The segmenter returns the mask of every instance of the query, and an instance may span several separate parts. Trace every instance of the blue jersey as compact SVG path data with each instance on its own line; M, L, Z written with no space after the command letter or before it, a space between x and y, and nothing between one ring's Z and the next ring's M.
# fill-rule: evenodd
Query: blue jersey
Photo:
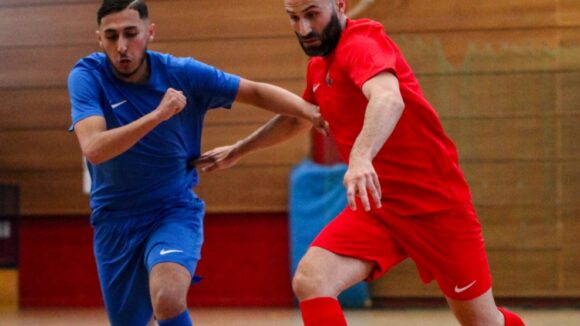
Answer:
M131 215L152 210L170 204L192 202L196 195L191 190L198 182L197 170L187 167L188 161L199 156L203 119L208 109L220 107L230 107L236 96L239 86L239 77L224 72L190 58L176 58L170 55L147 51L151 78L144 84L127 83L118 79L114 74L110 63L103 53L95 53L80 60L73 68L68 79L68 85L72 109L72 130L77 122L90 116L103 116L108 129L124 126L153 111L160 103L166 91L170 87L183 92L187 99L187 104L183 111L157 126L126 152L112 159L97 165L87 163L92 182L90 197L93 223L103 216L113 217Z

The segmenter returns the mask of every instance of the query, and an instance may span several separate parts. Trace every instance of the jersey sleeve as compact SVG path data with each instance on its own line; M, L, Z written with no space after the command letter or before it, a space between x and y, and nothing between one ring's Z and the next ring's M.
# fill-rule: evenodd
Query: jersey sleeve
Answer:
M82 68L74 68L68 76L68 90L70 99L72 124L69 128L69 131L73 131L76 124L80 121L91 116L104 116L104 114L100 104L99 86L95 79L92 77L88 71Z
M382 72L387 71L397 75L396 63L397 57L397 53L392 44L388 41L386 37L377 33L372 33L365 35L357 35L352 37L349 43L345 48L344 58L345 58L349 76L360 89L365 82Z
M223 71L207 64L191 59L189 62L191 85L193 91L196 96L203 99L206 109L221 108L230 108L236 98L240 82L240 77Z

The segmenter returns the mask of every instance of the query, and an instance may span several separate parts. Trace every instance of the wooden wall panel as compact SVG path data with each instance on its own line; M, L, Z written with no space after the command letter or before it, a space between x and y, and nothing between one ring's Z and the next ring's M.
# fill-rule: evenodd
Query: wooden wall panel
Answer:
M74 134L69 133L65 128L61 130L50 130L28 131L24 130L10 131L4 131L0 132L0 142L2 146L0 150L0 171L18 171L22 172L31 171L54 171L72 169L78 169L82 167L81 152L76 138Z
M542 203L538 203L534 205L475 205L476 212L483 227L484 239L488 250L529 250L558 249L560 244L559 237L559 221L555 217L557 214L557 206L554 204L550 205Z
M289 21L281 1L243 0L230 0L226 3L212 0L200 0L192 1L188 0L174 1L149 1L151 20L157 25L158 35L160 40L204 39L255 38L282 36L286 37L293 36Z
M559 250L544 249L540 250L487 251L493 280L494 295L514 297L529 296L535 297L542 296L551 297L553 293L557 293L559 286L559 260L560 254Z
M555 156L555 122L553 118L534 118L488 119L444 119L443 124L448 135L453 139L457 146L462 160L470 161L534 160L547 159Z
M483 1L455 1L439 0L431 1L427 6L422 0L390 1L378 0L362 15L382 22L388 31L392 30L410 32L418 32L428 30L439 30L443 31L473 29L481 30L494 29L527 28L554 27L557 23L558 11L556 0L536 0L523 2L516 0L505 0L493 2ZM578 10L576 6L570 6L570 11Z
M81 58L93 52L98 50L96 45L72 46L46 47L41 49L25 47L21 48L12 48L0 49L0 88L42 88L65 87L67 82L67 78L70 71L76 62Z
M558 19L558 25L563 26L578 26L580 19L580 10L578 7L578 2L575 0L559 0L558 3L559 7L558 14L559 12Z
M0 169L0 183L5 184L16 184L20 186L21 215L64 215L69 214L76 215L89 213L89 205L88 196L82 193L82 175L81 164L77 169L69 170L34 171L16 172L5 172Z
M560 136L561 140L559 158L566 159L571 159L578 160L578 164L580 164L580 115L576 115L572 116L568 116L560 120Z
M45 5L58 5L67 4L90 3L94 3L96 0L0 0L0 8L5 7L23 7L30 6L39 7Z
M559 182L560 188L561 186L559 197L558 199L560 204L566 204L564 205L574 204L578 204L580 196L580 161L570 161L559 164L559 169L561 169L561 176Z
M497 205L507 205L511 206L526 205L536 205L539 203L554 203L557 195L556 177L557 173L555 164L550 164L539 162L527 162L470 163L464 162L461 165L471 189L473 200L476 205L484 205L488 206Z
M248 167L240 166L225 170L201 174L200 183L196 189L196 193L206 201L207 210L213 212L282 212L287 211L289 176L291 166L278 166Z
M557 83L556 84L559 91L559 98L557 103L558 112L561 114L576 114L580 113L580 92L577 90L580 89L580 72L569 72L567 73L563 73L558 75Z
M493 37L486 31L478 31L438 33L403 34L392 35L414 70L416 74L463 74L531 72L551 71L564 69L579 69L580 61L564 60L554 53L559 48L561 40L561 33L557 30L508 30L494 31ZM577 33L570 33L570 37L577 40L579 37L576 29L572 29ZM577 49L569 52L578 53Z
M557 102L558 91L556 80L569 74L545 72L533 73L480 74L446 75L425 75L418 78L425 95L442 118L505 118L540 117L555 113L556 108L553 104ZM570 88L569 96L577 94ZM570 102L574 102L571 97Z
M579 275L580 267L580 241L578 241L578 236L580 233L580 204L576 199L576 202L566 205L562 209L562 217L563 249L562 254L563 266L561 286L561 290L569 293L576 294L580 291L580 279ZM578 198L579 191L576 194L576 198ZM578 178L576 181L580 182Z
M88 4L62 4L46 6L21 6L4 8L0 7L0 43L2 48L28 46L37 47L68 44L91 44L96 42L95 30L97 26L96 19L96 13L99 6L99 1ZM31 24L22 23L25 16L27 21L35 22ZM67 22L65 23L54 23L56 22Z
M69 125L71 120L70 115L70 104L68 94L66 88L13 89L0 89L0 122L0 130L29 129L60 129L65 130Z

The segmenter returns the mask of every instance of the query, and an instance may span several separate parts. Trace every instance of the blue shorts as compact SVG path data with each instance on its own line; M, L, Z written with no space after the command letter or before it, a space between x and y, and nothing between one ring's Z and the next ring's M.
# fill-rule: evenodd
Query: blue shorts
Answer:
M204 208L203 201L196 198L192 204L181 204L152 211L151 213L121 218L105 219L93 225L94 229L94 250L102 293L109 319L112 325L137 326L145 326L153 317L153 310L149 292L149 273L155 265L164 262L172 262L184 266L194 278L196 266L201 256L201 248L203 241L203 222Z

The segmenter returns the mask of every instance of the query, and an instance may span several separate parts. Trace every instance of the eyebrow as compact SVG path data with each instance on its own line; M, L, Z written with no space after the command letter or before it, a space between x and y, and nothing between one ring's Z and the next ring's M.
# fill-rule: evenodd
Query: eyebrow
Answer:
M309 10L314 8L315 9L319 7L315 5L311 5L301 11L303 12L307 12ZM286 12L289 14L293 14L295 12L287 9L286 8Z
M127 26L122 29L123 31L127 31L138 30L138 27L136 26ZM117 30L113 28L108 28L104 30L104 33L109 34L113 33L117 33Z

